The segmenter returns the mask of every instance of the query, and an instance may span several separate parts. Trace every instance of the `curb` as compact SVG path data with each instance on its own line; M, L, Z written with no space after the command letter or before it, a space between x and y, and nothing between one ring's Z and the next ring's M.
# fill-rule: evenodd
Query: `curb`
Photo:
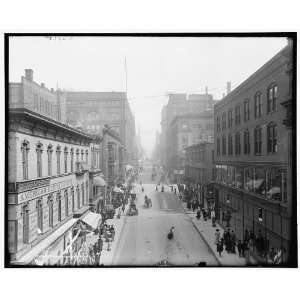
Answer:
M218 263L219 266L222 266L222 264L219 259L217 255L216 255L212 249L212 248L206 240L205 238L199 229L195 224L193 219L190 217L192 223L194 227L197 231L208 248L211 253L214 257Z

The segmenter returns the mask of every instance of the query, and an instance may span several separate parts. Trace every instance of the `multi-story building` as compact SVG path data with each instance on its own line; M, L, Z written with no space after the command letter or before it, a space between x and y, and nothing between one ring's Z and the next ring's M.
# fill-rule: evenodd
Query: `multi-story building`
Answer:
M294 201L291 190L291 181L287 181L289 154L289 144L287 130L283 123L286 117L284 108L281 104L290 98L290 78L288 72L288 59L291 55L291 45L288 45L216 105L214 110L215 128L214 138L216 171L215 194L216 214L221 223L235 230L239 239L243 239L246 229L264 240L264 251L273 248L282 249L284 253L288 253L291 241L290 229L292 200Z
M170 124L169 128L169 132L167 148L167 167L171 176L172 172L174 174L183 175L184 169L185 149L191 145L196 144L202 142L213 142L213 134L214 130L213 119L213 115L212 111L206 111L198 114L194 113L190 113L176 116Z
M177 116L190 113L193 114L201 113L205 111L213 111L213 106L216 102L206 89L206 94L190 94L187 98L187 94L169 94L169 99L168 104L164 106L162 110L161 123L161 131L160 150L161 164L167 167L168 157L169 155L168 150L168 146L172 138L170 134L170 125L174 118Z
M136 146L135 120L130 108L126 93L122 92L67 92L66 100L67 114L67 122L72 125L79 125L85 131L95 134L102 134L103 126L106 124L117 132L121 138L124 147L124 164L132 164L136 159Z
M26 76L22 78L21 83L12 83L9 87L8 182L8 196L7 200L8 212L8 251L11 263L22 264L55 264L68 263L75 257L84 241L84 234L79 236L81 224L86 224L86 216L93 213L88 211L89 207L89 176L88 171L90 163L90 143L93 139L88 135L58 121L64 119L64 96L60 91L52 92L33 81L33 70L26 70ZM89 215L88 219L96 217L99 222L102 216L94 214ZM49 107L55 108L52 114L47 114Z
M184 174L185 180L189 183L196 184L198 188L199 192L199 201L202 206L207 206L208 202L212 197L212 188L214 165L213 163L214 159L214 144L211 142L202 142L200 143L191 145L185 149L185 163Z

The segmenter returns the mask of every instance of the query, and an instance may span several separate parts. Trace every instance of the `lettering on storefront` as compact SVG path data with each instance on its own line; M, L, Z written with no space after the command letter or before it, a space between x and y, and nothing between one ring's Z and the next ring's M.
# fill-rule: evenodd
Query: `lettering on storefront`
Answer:
M37 197L43 196L43 195L57 191L68 187L72 185L72 180L68 180L66 181L57 183L47 186L37 189L25 192L18 195L18 202L19 204L29 200L31 200Z

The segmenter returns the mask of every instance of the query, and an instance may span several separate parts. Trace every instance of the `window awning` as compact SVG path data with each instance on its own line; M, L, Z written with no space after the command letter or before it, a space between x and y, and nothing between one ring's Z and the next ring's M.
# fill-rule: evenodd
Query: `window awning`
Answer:
M104 179L100 176L95 176L97 177L93 178L93 185L96 186L106 186L106 183Z
M95 213L91 212L90 212L82 218L81 221L88 225L94 229L98 229L97 228L102 218L100 214Z

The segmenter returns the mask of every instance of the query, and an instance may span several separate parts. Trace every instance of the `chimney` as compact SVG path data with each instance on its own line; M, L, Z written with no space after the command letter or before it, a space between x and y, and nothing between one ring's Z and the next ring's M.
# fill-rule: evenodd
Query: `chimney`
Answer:
M44 88L45 88L45 84L43 83L41 83L41 87Z
M208 87L206 85L205 90L205 94L208 95Z
M231 91L231 82L229 82L231 81L227 82L227 96Z
M25 78L29 81L33 81L33 70L31 69L25 69Z

